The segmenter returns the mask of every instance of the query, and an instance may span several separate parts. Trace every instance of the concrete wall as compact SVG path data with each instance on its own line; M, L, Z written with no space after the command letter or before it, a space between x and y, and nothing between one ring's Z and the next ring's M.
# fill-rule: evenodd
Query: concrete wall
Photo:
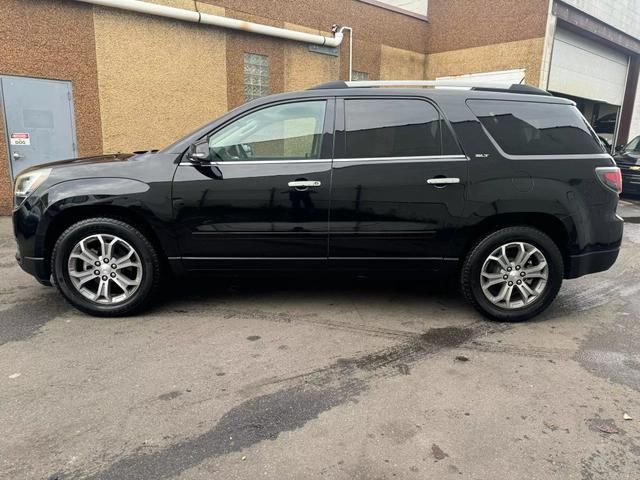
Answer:
M623 32L636 38L640 38L640 0L562 0L562 2L582 11Z
M2 23L0 30L0 74L47 78L72 81L74 106L76 119L78 150L80 155L90 155L102 152L101 125L99 105L92 9L74 2L53 2L49 0L1 0L0 5L0 16ZM6 135L0 107L0 214L8 214L12 207L12 198Z

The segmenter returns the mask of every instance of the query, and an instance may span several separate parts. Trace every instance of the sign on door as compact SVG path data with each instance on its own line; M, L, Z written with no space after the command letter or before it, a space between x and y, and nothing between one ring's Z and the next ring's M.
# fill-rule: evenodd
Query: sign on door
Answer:
M10 133L10 145L15 146L31 146L30 136L28 133Z

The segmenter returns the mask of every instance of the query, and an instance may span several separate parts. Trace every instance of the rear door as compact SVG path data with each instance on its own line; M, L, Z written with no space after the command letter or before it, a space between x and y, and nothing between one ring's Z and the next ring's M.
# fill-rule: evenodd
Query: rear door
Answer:
M188 270L261 269L284 269L326 265L328 258L328 223L331 175L332 137L335 100L316 97L262 106L235 119L213 132L208 138L210 157L207 164L196 164L183 160L174 176L173 195L180 246L185 266Z
M335 267L342 266L350 268L439 268L448 258L448 246L459 224L464 208L468 163L444 118L433 103L421 97L350 97L338 100L336 122L336 155L334 161L330 229L330 258Z

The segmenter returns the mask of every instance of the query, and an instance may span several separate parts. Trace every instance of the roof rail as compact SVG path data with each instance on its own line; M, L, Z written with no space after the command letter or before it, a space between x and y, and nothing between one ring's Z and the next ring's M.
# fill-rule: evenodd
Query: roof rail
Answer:
M529 85L523 84L494 83L486 82L474 82L451 80L437 80L433 81L421 80L380 80L376 81L334 81L325 83L312 87L311 90L328 89L357 88L396 87L413 87L420 88L424 87L462 89L466 89L480 91L490 91L552 96L549 92Z

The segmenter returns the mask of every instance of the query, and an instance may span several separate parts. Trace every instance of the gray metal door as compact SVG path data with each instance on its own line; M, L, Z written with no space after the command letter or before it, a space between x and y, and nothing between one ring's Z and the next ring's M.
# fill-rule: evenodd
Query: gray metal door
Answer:
M75 135L75 126L70 82L10 76L2 76L0 79L6 134L8 145L12 176L14 177L27 167L59 160L77 157Z

